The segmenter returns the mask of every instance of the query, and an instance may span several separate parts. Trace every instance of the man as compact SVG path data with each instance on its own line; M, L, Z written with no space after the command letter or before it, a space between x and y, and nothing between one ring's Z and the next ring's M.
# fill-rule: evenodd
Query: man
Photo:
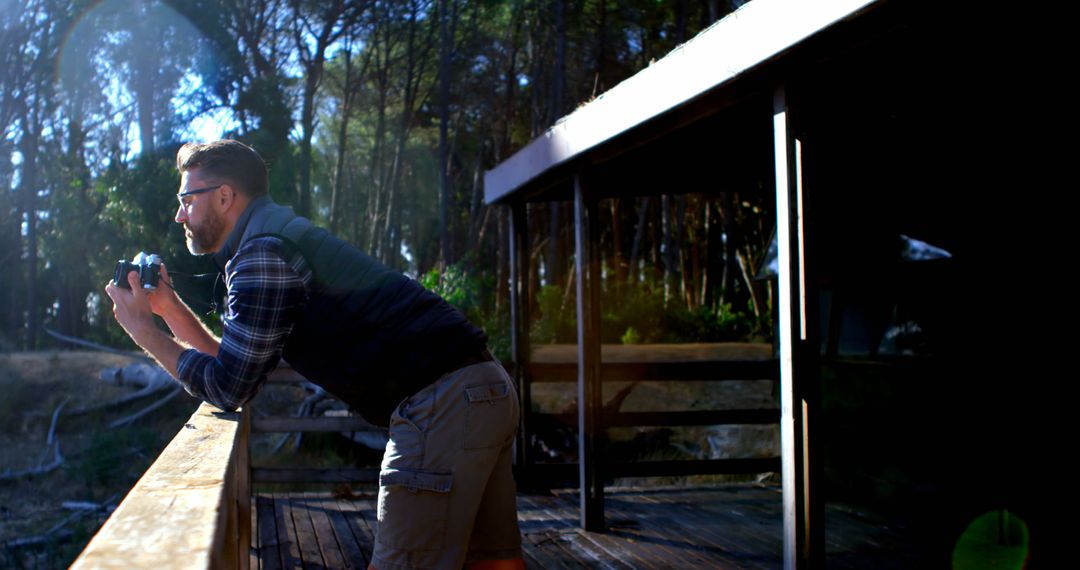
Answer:
M181 175L176 222L184 225L187 246L193 254L211 254L225 276L227 296L222 339L215 338L168 285L148 293L139 287L136 272L129 273L130 290L107 284L116 319L138 345L150 353L189 393L225 410L233 410L253 397L282 356L305 377L342 399L372 422L389 427L389 439L380 474L377 536L371 567L385 570L404 568L523 568L511 468L511 446L519 412L512 380L485 349L486 335L437 296L269 199L266 165L254 150L234 140L184 145L176 155ZM176 339L156 327L151 314L161 315ZM162 267L161 280L170 284L166 267Z

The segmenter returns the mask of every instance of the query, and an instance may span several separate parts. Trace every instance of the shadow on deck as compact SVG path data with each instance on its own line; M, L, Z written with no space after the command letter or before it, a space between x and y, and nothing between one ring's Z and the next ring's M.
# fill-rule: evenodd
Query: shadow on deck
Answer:
M599 533L579 529L578 492L569 490L546 495L523 494L518 496L518 511L527 568L780 568L782 564L782 506L779 486L735 485L696 488L611 488L604 499L609 532ZM267 493L254 496L251 568L365 568L370 560L376 519L376 499L371 493L347 500L324 493ZM850 512L827 507L826 539L830 568L866 567L889 568L910 566L897 554L903 552L899 531Z

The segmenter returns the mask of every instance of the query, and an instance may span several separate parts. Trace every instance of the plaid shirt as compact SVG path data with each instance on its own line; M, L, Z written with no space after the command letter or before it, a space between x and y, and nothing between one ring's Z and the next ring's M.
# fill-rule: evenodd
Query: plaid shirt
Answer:
M287 260L282 253L282 241L274 237L262 237L247 242L226 265L227 304L222 319L224 330L217 357L189 348L179 356L177 367L180 382L190 394L227 411L232 411L252 398L265 381L267 374L278 364L283 346L292 329L297 311L302 310L312 278L312 273L303 257L298 254Z

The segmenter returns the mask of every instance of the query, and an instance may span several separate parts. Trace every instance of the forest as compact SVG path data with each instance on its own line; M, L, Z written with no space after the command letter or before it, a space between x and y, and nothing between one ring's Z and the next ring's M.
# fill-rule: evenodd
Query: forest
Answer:
M103 288L118 261L142 251L161 254L183 298L197 311L212 314L218 294L208 259L187 254L175 215L175 152L184 141L234 138L252 145L269 164L272 198L442 294L487 330L497 353L508 354L508 210L483 203L483 175L565 115L657 60L742 4L737 0L394 0L189 0L7 0L0 14L0 253L0 352L65 346L56 334L130 348L130 342L114 322ZM605 342L659 342L767 338L771 335L770 286L752 278L771 237L770 207L754 194L719 188L704 194L617 198L604 202L604 287L619 301L604 309ZM573 341L572 229L568 204L530 204L533 329L537 342Z

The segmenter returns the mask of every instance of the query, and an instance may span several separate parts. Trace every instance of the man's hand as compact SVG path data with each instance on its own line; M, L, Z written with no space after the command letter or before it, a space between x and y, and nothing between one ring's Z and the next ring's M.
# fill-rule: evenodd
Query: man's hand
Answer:
M177 295L173 286L165 265L163 262L160 266L159 285L156 290L148 291L146 296L149 301L152 312L157 315L164 317L169 316L182 307L182 302Z
M105 290L114 303L113 315L116 320L136 343L142 346L140 339L145 338L147 330L156 329L153 319L153 311L149 297L139 281L138 272L132 271L127 274L130 290L121 288L115 285L110 281L106 286Z
M113 316L136 344L151 354L168 373L178 379L177 366L179 356L184 349L156 326L153 317L150 296L142 287L139 281L138 272L130 271L127 277L131 290L120 288L110 281L104 289L114 303Z

